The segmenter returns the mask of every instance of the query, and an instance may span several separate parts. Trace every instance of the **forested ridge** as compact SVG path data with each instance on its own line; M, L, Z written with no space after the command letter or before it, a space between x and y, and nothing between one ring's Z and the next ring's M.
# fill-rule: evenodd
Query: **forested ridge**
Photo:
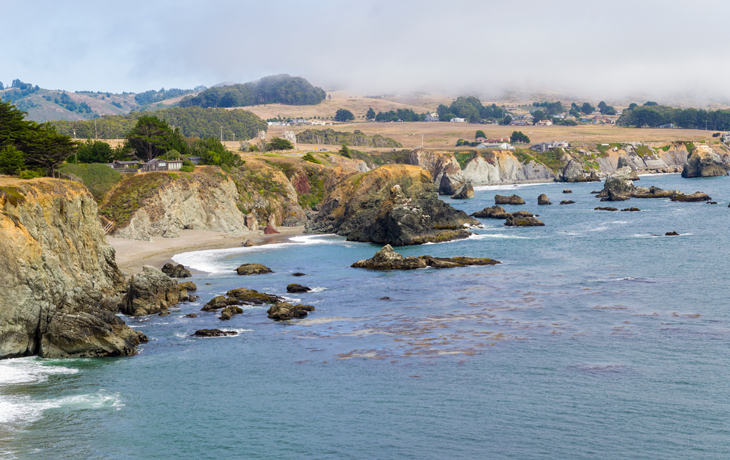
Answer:
M300 77L292 77L286 74L266 77L254 82L210 88L196 95L183 98L179 103L180 107L188 107L197 106L207 108L219 107L223 108L248 106L261 104L278 103L289 105L315 105L325 100L326 94L324 90L314 86L305 79Z
M694 129L709 129L723 131L730 130L730 110L718 110L712 111L690 108L684 109L657 105L653 103L648 103L642 106L632 104L628 109L624 110L617 123L622 126L633 127L656 127L673 123L677 128Z
M246 140L257 136L260 130L266 131L268 127L266 122L251 112L242 110L215 109L195 107L175 107L151 112L135 112L125 115L106 115L95 120L75 121L52 121L60 134L73 135L77 138L123 139L135 125L140 117L146 115L153 115L165 121L176 128L186 137L220 137L222 126L224 139L232 141L235 134L235 140Z

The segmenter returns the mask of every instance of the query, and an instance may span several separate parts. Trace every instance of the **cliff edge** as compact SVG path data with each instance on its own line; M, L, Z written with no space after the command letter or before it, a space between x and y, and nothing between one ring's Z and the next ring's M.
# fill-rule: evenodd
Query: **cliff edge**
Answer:
M105 308L105 298L123 289L124 276L115 264L114 249L107 244L94 199L82 185L68 181L48 179L24 180L0 179L0 284L4 288L0 300L0 359L32 355L53 358L133 355L140 341L146 341L146 337L130 328L114 314L116 307Z

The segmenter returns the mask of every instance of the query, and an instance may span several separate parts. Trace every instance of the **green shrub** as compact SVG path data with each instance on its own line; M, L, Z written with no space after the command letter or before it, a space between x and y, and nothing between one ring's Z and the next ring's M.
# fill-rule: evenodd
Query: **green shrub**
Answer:
M301 158L305 161L306 161L317 164L321 164L321 161L314 157L311 153L307 153Z
M45 174L41 171L35 170L25 170L20 172L19 177L22 179L31 179L41 177L45 176L43 175Z
M194 172L194 165L183 165L180 170L183 172L187 172L190 173Z
M92 194L97 202L101 201L113 186L121 180L122 175L107 165L100 163L94 163L92 164L64 164L59 170L61 173L76 176L80 178L82 182Z

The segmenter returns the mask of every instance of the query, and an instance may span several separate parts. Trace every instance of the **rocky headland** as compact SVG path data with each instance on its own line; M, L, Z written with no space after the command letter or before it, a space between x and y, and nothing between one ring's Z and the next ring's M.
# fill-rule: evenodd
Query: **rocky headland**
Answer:
M3 287L3 295L0 299L0 358L7 358L34 355L51 358L109 356L125 356L134 354L139 343L147 340L144 335L130 328L116 315L120 294L125 288L124 276L115 263L114 249L107 244L97 211L97 205L90 193L80 184L64 180L40 179L29 181L0 179L0 233L0 283Z
M463 227L480 224L475 219L439 200L436 187L429 172L420 167L408 165L386 165L372 171L349 177L340 183L321 203L319 211L307 225L307 231L313 233L334 233L345 236L348 240L396 245L409 245L453 240L468 237L469 233Z

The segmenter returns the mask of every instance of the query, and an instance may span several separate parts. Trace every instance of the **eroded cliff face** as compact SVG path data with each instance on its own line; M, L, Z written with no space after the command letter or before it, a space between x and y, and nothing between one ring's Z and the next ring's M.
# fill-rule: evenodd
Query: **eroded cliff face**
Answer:
M0 282L3 294L0 298L0 358L34 355L51 358L64 357L121 356L135 354L135 348L145 337L128 327L114 313L115 307L105 308L105 298L123 289L124 277L115 262L113 248L107 244L93 198L83 186L74 182L50 179L22 180L0 179Z

